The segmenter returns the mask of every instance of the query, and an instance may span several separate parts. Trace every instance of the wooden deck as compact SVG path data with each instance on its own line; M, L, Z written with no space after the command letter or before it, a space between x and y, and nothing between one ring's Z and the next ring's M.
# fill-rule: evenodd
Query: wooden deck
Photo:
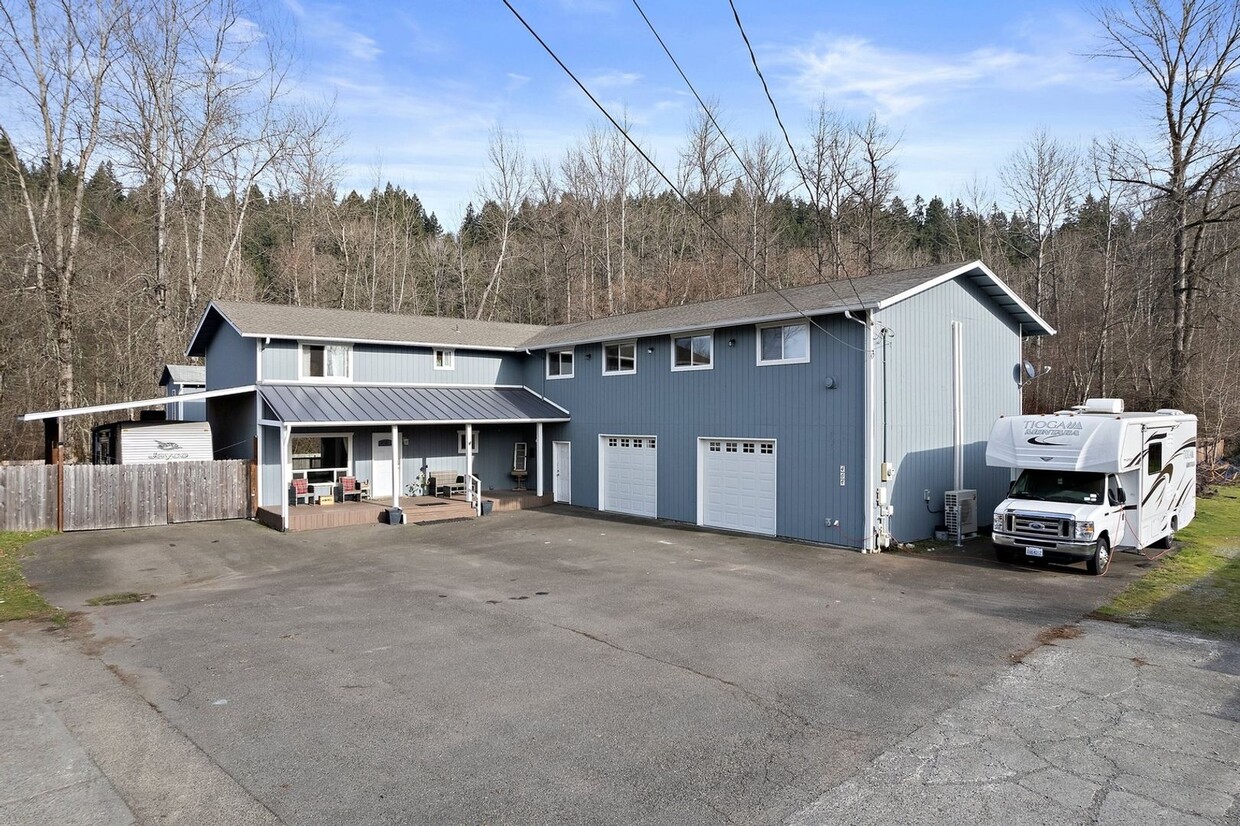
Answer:
M329 505L289 505L289 531L301 531L381 523L386 522L386 513L391 504L389 499L341 502ZM400 505L404 513L405 523L420 525L475 518L475 512L462 496L447 498L424 496L420 497L400 497ZM493 512L504 512L548 505L552 502L550 494L540 497L529 491L492 490L484 493L484 500L491 500ZM281 515L278 508L258 508L257 521L279 531L281 524Z

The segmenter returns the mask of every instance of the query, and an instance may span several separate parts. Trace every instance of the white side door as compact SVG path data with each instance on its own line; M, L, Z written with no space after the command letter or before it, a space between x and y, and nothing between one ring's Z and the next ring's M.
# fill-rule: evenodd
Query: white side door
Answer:
M600 436L600 509L639 516L657 517L657 442L653 436Z
M699 525L766 535L776 535L777 461L774 440L703 438L699 440Z
M375 432L372 436L372 498L387 498L393 496L393 455L391 433Z
M560 503L571 504L571 442L563 441L555 441L553 445L553 501Z

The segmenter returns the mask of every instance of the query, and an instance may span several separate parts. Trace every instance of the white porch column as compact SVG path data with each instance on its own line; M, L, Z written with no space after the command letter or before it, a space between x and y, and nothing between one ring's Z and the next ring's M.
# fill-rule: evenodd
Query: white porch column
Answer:
M281 513L282 529L286 532L289 528L289 519L288 508L289 488L292 478L291 473L290 452L291 426L286 424L281 426L280 445Z
M541 498L544 494L544 472L543 467L544 461L544 444L543 440L544 430L544 426L542 422L536 424L536 489L537 495Z
M391 429L392 459L393 506L400 506L400 497L403 491L402 468L402 448L399 437L399 430L397 425L393 424Z
M472 424L466 422L465 429L466 467L466 479L467 493L472 491L472 482L471 478L473 474L473 452L472 448L473 442L472 436L473 436Z

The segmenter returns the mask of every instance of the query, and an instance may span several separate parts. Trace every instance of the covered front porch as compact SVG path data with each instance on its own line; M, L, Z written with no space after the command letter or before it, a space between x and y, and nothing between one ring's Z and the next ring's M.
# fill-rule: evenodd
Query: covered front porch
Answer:
M385 524L391 503L389 499L339 502L330 505L296 506L289 510L287 530L292 532L362 525ZM477 509L463 497L401 496L399 500L405 524L423 525L474 518L479 515ZM551 494L538 495L535 491L492 490L483 495L484 511L488 502L493 512L506 512L551 505ZM258 522L281 531L282 516L278 508L258 508Z
M544 424L567 421L567 412L523 388L480 388L296 385L261 386L260 452L261 462L259 521L278 530L300 530L386 522L393 503L399 503L406 523L418 524L479 516L487 509L503 510L550 504L542 459L547 447Z

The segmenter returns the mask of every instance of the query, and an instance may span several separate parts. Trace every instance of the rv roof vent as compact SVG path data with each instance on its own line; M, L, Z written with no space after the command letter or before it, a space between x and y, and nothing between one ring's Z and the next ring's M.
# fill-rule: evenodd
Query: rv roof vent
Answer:
M1184 411L1178 409L1166 408L1161 408L1156 411L1156 414L1161 415L1173 416L1176 415L1184 415Z
M1091 398L1085 400L1084 407L1086 412L1093 413L1118 414L1124 412L1124 403L1122 399L1106 398Z

